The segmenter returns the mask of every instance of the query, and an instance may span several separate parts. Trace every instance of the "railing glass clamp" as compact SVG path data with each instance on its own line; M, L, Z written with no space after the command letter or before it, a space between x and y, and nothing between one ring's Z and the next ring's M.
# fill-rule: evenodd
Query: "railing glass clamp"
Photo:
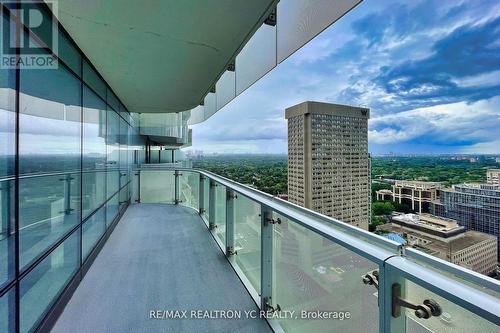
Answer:
M410 309L415 310L415 317L423 319L428 319L433 316L437 317L441 315L442 311L441 307L435 300L431 299L425 299L422 304L415 304L405 299L401 298L401 285L397 283L392 285L392 316L397 319L401 314L401 307L405 307Z

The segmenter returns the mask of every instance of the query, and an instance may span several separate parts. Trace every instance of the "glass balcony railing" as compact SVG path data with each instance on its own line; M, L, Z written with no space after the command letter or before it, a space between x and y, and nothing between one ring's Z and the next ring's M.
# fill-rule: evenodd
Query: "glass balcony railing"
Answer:
M214 238L254 300L265 314L266 319L275 331L298 332L498 332L500 320L500 282L412 249L406 249L392 241L295 205L206 171L178 168L174 169L136 170L134 186L140 186L132 200L143 203L164 203L185 205L198 211Z

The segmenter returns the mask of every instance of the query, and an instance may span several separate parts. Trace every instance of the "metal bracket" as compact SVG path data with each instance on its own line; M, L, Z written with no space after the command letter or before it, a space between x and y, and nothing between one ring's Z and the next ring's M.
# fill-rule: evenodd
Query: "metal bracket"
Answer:
M206 212L207 211L203 208L200 208L199 210L199 214L202 214Z
M264 301L264 311L268 312L272 312L281 311L281 308L279 304L275 304L277 305L274 307L272 305L271 298L265 298Z
M280 218L272 219L274 218L266 218L265 221L266 224L281 224L282 222Z
M71 181L75 179L74 177L69 177L65 178L60 178L59 181Z
M212 85L212 89L211 87L209 92L212 93L216 93L216 89L215 84L213 87Z
M233 62L229 64L228 63L227 70L227 71L234 72L235 72L235 63Z
M378 291L379 287L379 274L378 270L373 270L373 271L368 273L365 275L364 275L362 280L365 285L373 285Z
M423 319L428 319L433 316L439 317L442 313L441 307L435 300L431 299L425 299L422 304L414 304L409 301L405 299L401 298L401 285L397 283L392 285L392 316L397 319L401 314L401 307L405 307L410 309L415 310L415 317Z
M179 199L175 199L174 202L174 204L178 204L183 202L183 201Z
M232 247L226 247L226 255L229 256L233 255L237 255L237 251L233 249L235 248L231 246Z
M276 26L277 20L276 8L273 8L269 14L269 16L265 19L264 24L271 26Z
M235 193L231 191L227 191L226 194L226 200L235 199L237 199L237 194L235 194Z

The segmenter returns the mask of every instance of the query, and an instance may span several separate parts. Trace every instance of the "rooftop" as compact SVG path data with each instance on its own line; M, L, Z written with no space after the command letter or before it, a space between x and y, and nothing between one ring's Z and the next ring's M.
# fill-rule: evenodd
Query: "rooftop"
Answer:
M408 214L397 214L392 216L392 220L399 222L403 222L409 226L419 226L425 229L434 230L444 232L448 232L456 230L461 230L465 229L457 224L459 223L455 220L436 216L429 214L414 214L410 213Z
M421 188L431 189L435 188L437 189L441 187L441 184L438 182L418 181L416 180L396 180L395 183L396 186L404 187Z

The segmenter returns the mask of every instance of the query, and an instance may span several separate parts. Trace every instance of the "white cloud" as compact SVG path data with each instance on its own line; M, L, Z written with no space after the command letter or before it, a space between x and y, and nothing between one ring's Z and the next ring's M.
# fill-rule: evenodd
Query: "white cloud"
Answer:
M500 96L491 99L469 104L461 102L416 109L393 114L375 117L370 120L369 140L376 144L383 144L403 142L426 136L428 142L441 142L446 145L446 141L455 142L464 142L471 141L487 142L497 137L500 126Z

